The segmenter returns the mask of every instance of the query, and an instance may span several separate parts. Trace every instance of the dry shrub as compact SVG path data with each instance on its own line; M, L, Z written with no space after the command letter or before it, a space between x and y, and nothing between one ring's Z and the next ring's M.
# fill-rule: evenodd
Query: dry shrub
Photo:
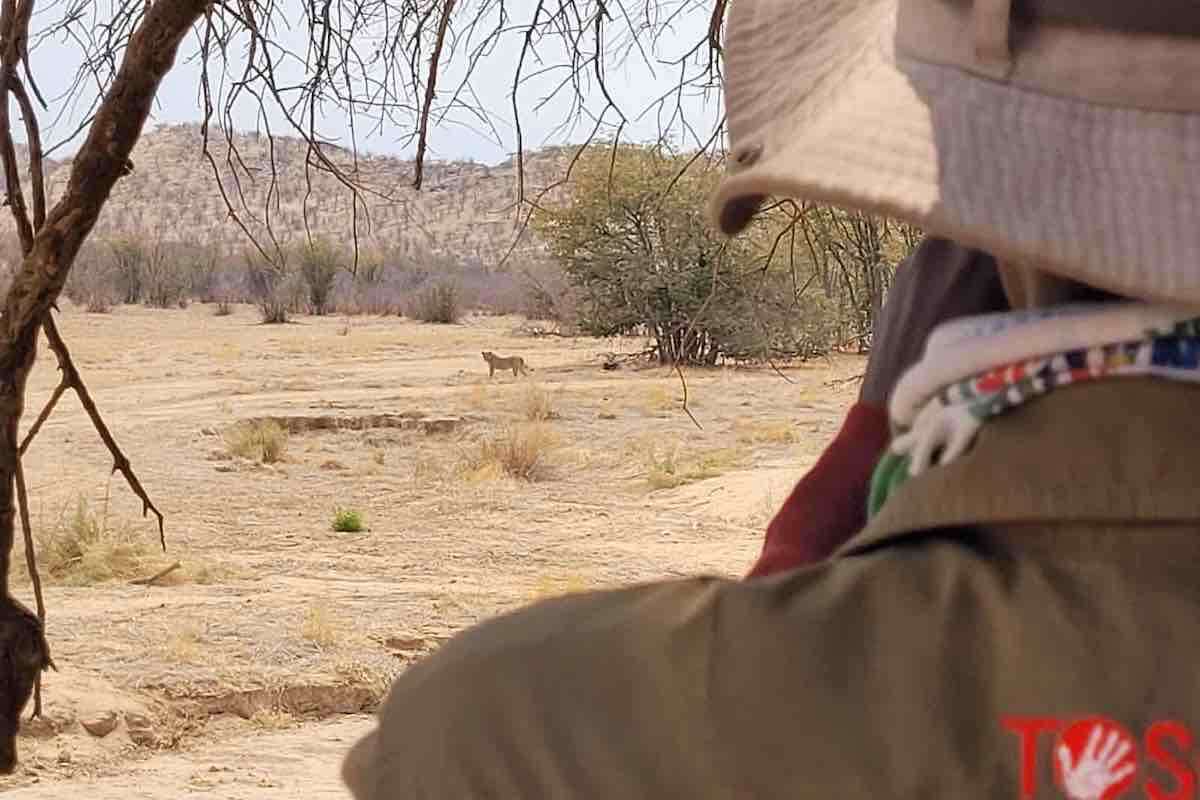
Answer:
M176 249L168 248L160 242L156 242L149 246L144 246L140 282L143 303L147 306L166 309L186 306L191 279L190 270L191 266Z
M281 461L286 453L288 441L288 431L275 420L256 420L236 424L225 432L224 439L228 451L235 456L264 463L275 463Z
M106 511L99 515L91 512L85 498L79 497L73 513L61 517L53 526L38 532L40 568L52 579L67 584L82 585L116 579L137 577L141 573L153 550L147 540L124 526L110 526Z
M219 316L228 316L233 313L232 304L226 300L218 300L214 308L214 315Z
M481 410L487 408L489 404L489 398L488 391L485 385L481 384L473 384L465 393L464 402L470 408L477 410Z
M109 262L97 255L98 249L94 246L82 250L75 266L68 275L64 291L67 297L75 304L83 307L90 313L109 313L121 298L115 270Z
M271 731L285 730L295 727L298 723L296 717L287 710L276 708L270 709L260 709L254 712L250 718L251 723L261 729Z
M428 323L449 324L457 323L463 315L464 311L461 293L457 283L450 281L441 281L430 284L420 291L409 305L408 317Z
M644 451L647 464L647 481L652 490L675 488L691 482L719 476L739 462L743 455L740 451L729 448L721 448L703 451L691 455L681 454L678 445L676 444L660 448L653 445Z
M679 407L681 400L677 400L672 391L662 384L652 384L644 391L643 406L646 411L651 413L671 410Z
M540 600L588 591L590 587L589 582L577 575L554 578L548 576L540 576L534 588L528 595L528 599L532 601Z
M324 605L318 603L309 606L301 626L301 636L321 648L331 647L337 643L339 635L336 625L329 611Z
M789 444L797 441L797 430L794 425L785 421L780 422L740 422L735 425L735 432L740 443L747 444Z
M106 314L112 312L112 300L102 293L97 293L89 296L85 305L85 310L89 313L93 313Z
M282 324L288 321L290 312L299 306L304 294L303 282L297 271L284 260L274 263L268 261L255 251L247 251L244 255L245 275L248 292L259 308L262 321L266 324Z
M413 465L413 481L419 484L427 484L439 482L446 476L446 469L442 463L430 456L417 455L410 460Z
M309 309L312 314L320 316L326 314L330 310L334 287L340 266L339 255L330 243L320 240L315 240L300 247L296 256L307 292Z
M531 423L507 427L494 437L484 439L480 442L478 452L468 459L465 465L469 476L474 479L491 479L506 475L519 479L533 481L545 476L548 455L556 445L555 437L543 424Z
M200 632L192 625L183 625L170 630L163 646L164 653L172 660L183 663L197 663L203 655L200 643Z
M552 399L549 393L538 384L528 384L523 390L520 396L520 405L525 418L533 422L539 422L557 418L558 414L554 408Z

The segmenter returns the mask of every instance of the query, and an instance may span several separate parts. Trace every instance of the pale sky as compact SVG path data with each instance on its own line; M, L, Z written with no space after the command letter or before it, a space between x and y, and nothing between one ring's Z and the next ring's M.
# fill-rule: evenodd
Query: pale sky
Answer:
M521 40L514 31L477 71L471 85L478 98L491 112L496 133L485 130L463 112L430 130L431 157L439 159L472 159L490 164L503 160L515 149L510 91ZM643 114L649 104L676 85L680 67L655 62L674 59L705 35L709 20L704 8L681 14L670 32L658 40L657 52L647 53L651 66L639 56L611 66L607 75L610 91L629 119L622 136L623 140L644 141L655 138L660 124L654 111ZM67 89L81 57L77 46L62 38L45 41L30 55L38 81L50 104L50 111L39 113L46 145L60 141L79 124L83 109L57 121L54 116L62 106L52 99ZM148 130L158 123L198 122L202 116L198 94L200 67L192 57L197 51L198 38L191 34L185 41L175 67L162 84ZM583 120L565 131L555 129L563 122L568 106L560 101L535 111L534 106L558 79L550 77L522 87L519 94L526 148L582 141L595 122ZM411 157L416 146L402 139L411 131L390 128L368 137L360 132L369 121L360 121L359 147L362 151ZM719 93L683 99L683 108L697 135L707 139L720 115ZM344 114L335 110L322 118L322 133L349 145L349 126ZM256 110L244 105L235 115L236 126L243 131L259 128ZM462 74L461 59L439 81L439 98L459 84ZM516 21L532 13L533 0L508 0L509 12ZM285 133L282 115L272 114L271 124L276 133ZM588 92L593 109L602 108L598 91ZM688 137L676 126L674 138L677 142ZM59 158L74 151L73 145L55 153ZM21 133L14 107L14 133ZM543 49L548 62L554 60L555 53ZM527 73L538 68L527 59ZM611 111L606 120L617 121ZM696 141L684 141L684 145L695 146Z

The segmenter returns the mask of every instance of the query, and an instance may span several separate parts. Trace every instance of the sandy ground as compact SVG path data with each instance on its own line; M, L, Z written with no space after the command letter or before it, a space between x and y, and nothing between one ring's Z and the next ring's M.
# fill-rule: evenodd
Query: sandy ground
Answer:
M102 316L65 308L60 324L97 402L167 522L168 553L149 548L157 533L119 477L109 479L110 459L73 398L67 395L26 456L33 520L40 541L64 529L82 498L89 518L137 545L137 573L146 576L177 560L184 566L160 585L133 585L128 574L84 586L67 574L47 582L48 635L61 672L47 676L45 717L24 727L19 774L0 781L0 793L14 797L175 798L194 793L223 798L346 797L335 774L344 747L370 725L369 713L396 672L466 625L550 593L698 573L741 574L757 553L765 520L832 435L856 391L863 360L847 357L788 370L727 369L688 373L689 401L702 431L681 412L679 379L663 369L601 370L601 353L638 351L641 342L526 336L516 318L472 318L460 326L427 326L392 318L301 318L296 324L263 327L250 307L220 318L207 306L171 311L123 308ZM540 479L523 482L480 466L480 443L523 421L536 398L547 398L556 414L542 425L552 438ZM230 456L223 433L241 420L263 416L335 418L357 426L292 433L283 461L268 465ZM451 433L368 425L378 414L453 418ZM489 376L479 351L523 355L536 371L529 377ZM31 380L31 419L58 379L48 352ZM330 522L337 508L353 508L366 518L364 532L334 533Z

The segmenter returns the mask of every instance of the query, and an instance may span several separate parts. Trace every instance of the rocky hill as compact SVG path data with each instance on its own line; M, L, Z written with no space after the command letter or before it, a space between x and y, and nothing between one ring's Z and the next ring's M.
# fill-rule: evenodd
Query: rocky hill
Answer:
M333 176L310 163L305 143L301 139L244 134L236 137L234 152L220 139L209 143L221 179L218 185L212 163L202 154L202 134L198 125L163 125L145 133L132 156L137 170L119 182L94 234L100 236L129 234L162 238L167 241L210 242L229 248L239 247L246 239L221 198L221 185L235 207L241 208L241 197L254 216L240 213L241 220L260 232L269 216L274 233L281 241L303 237L305 210L312 233L348 243L353 237L352 192ZM431 252L493 266L508 251L518 230L516 223L517 170L513 159L497 165L458 161L426 163L422 190L412 190L413 162L386 156L360 156L356 164L349 151L326 147L324 154L368 190L360 194L359 242L412 254ZM526 192L529 197L560 179L572 154L570 148L550 148L525 155ZM46 168L51 203L65 185L70 161L48 161ZM537 249L532 237L525 237L517 251ZM0 232L12 230L11 216L3 214Z

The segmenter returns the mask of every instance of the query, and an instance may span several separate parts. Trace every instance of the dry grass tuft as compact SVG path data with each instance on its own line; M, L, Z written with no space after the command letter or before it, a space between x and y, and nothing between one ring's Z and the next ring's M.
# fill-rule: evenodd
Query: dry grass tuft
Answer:
M250 718L250 722L261 729L271 731L285 730L295 727L298 722L294 714L282 709L274 708L270 709L261 709L255 712Z
M463 401L466 406L474 410L482 410L488 407L489 403L489 396L487 388L484 384L474 384L465 393Z
M798 438L797 429L792 423L783 421L775 422L740 422L735 424L734 430L739 442L743 444L787 444L794 443Z
M542 422L558 418L551 396L544 388L537 384L532 383L525 386L520 395L520 407L524 417L531 422Z
M264 463L275 463L282 460L286 452L288 440L288 431L275 420L258 420L238 423L225 432L224 438L228 451L235 456Z
M189 664L198 663L203 655L200 639L200 631L190 625L180 625L169 632L163 647L164 654L174 661Z
M165 584L190 582L199 585L208 585L239 576L238 572L227 566L196 558L182 559L182 568L163 579Z
M303 621L301 625L301 635L305 640L309 641L323 649L333 647L340 638L336 625L327 607L319 603L314 603L308 607Z
M482 440L476 453L467 457L463 466L467 477L474 480L490 480L506 475L519 479L533 481L545 477L548 455L557 445L556 438L550 430L540 423L528 423L505 428L496 436Z
M429 454L417 454L411 460L413 467L413 482L422 485L436 483L446 477L446 466L440 461Z
M743 452L733 448L720 448L703 451L691 455L681 454L677 443L663 448L652 446L646 451L647 473L647 482L652 490L675 488L688 483L718 476L734 466L743 458Z
M571 575L563 577L557 577L543 576L539 578L534 588L527 596L529 600L534 601L587 591L591 588L589 582L579 575Z
M662 384L653 384L646 389L643 398L643 407L646 411L651 413L671 410L676 408L680 405L681 399L676 399L672 391Z
M397 661L385 667L377 663L368 664L355 660L347 660L335 662L334 671L340 683L344 685L360 686L369 689L374 696L376 701L381 701L385 697L396 677L402 669L401 663Z
M80 496L73 512L60 518L54 525L38 531L39 566L50 579L72 585L83 585L118 579L138 577L142 573L153 550L148 540L124 526L110 526L106 511L98 516L90 511L86 499Z

